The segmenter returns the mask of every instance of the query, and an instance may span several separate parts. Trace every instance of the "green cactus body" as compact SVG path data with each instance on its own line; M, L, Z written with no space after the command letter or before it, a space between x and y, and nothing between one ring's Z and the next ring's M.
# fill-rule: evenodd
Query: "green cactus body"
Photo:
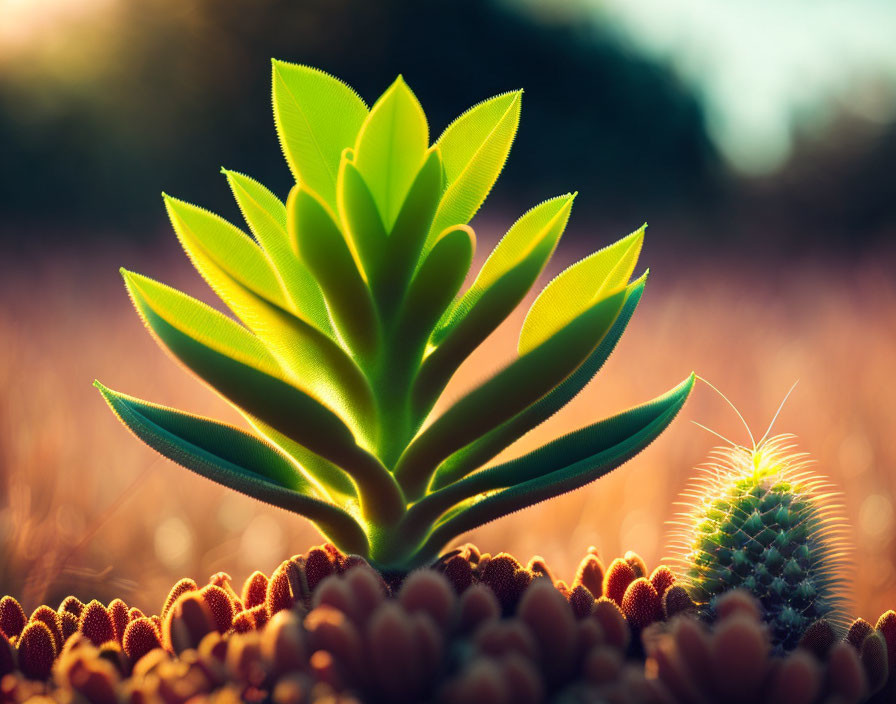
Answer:
M806 453L794 453L793 436L781 435L760 444L753 450L742 447L716 449L699 477L685 493L693 506L682 522L678 542L680 572L692 598L706 616L713 614L717 597L734 588L745 588L760 600L775 643L782 650L791 650L809 625L823 618L839 626L845 581L843 573L844 556L842 539L846 528L830 484L810 470Z

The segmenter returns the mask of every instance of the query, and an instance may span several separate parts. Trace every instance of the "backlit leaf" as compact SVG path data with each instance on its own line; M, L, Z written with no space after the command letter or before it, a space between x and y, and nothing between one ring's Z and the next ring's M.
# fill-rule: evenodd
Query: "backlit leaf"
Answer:
M578 488L599 478L635 456L655 439L677 415L693 387L695 379L693 374L677 387L648 403L565 436L520 458L476 474L424 499L416 510L421 513L438 511L448 503L476 497L467 508L441 521L415 553L420 556L434 554L450 539L505 515Z
M437 145L442 150L447 180L447 187L431 230L429 244L446 227L469 222L487 196L501 171L509 153L519 123L522 91L515 91L496 96L473 107L456 119L439 138Z
M532 305L522 326L519 343L519 350L521 354L536 347L588 307L599 297L623 284L627 283L634 269L642 246L645 226L639 230L611 245L570 266L547 285Z
M367 553L367 541L363 530L349 514L323 500L318 490L299 472L294 464L271 447L245 432L218 422L140 400L111 390L99 383L94 383L120 420L137 436L158 452L200 475L260 500L303 515L314 522L331 540L345 541L362 554Z
M351 244L368 280L372 278L379 266L386 249L387 233L374 198L363 177L353 162L350 150L346 150L340 168L338 192L338 214L346 235Z
M359 271L355 260L333 216L324 203L313 193L296 185L291 192L287 204L287 219L289 235L299 257L318 282L325 298L334 326L353 353L365 359L371 358L375 352L378 333L377 318L370 292Z
M316 192L331 208L336 209L336 186L339 163L343 149L354 144L357 135L368 114L366 106L354 90L341 81L320 70L305 66L274 60L272 66L273 105L276 128L284 154L297 182Z
M270 191L257 181L235 171L223 170L241 211L253 235L269 256L282 281L289 298L290 308L323 332L332 335L332 329L321 291L313 277L292 250L287 233L285 205Z
M404 201L411 184L421 166L429 141L428 124L421 105L400 75L375 104L360 129L355 146L355 164L371 190L386 228L390 230Z
M522 356L455 403L414 439L396 467L395 474L410 499L418 498L425 492L432 472L448 456L514 416L546 394L576 369L598 345L614 322L623 304L625 291L621 288L598 301L542 344Z

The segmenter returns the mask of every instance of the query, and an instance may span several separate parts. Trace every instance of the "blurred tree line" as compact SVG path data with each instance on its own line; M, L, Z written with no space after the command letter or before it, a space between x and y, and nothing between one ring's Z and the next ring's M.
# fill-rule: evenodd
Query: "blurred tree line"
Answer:
M493 94L524 87L522 127L491 202L518 212L551 195L579 189L577 223L590 218L631 230L645 220L676 231L675 238L710 237L719 243L763 236L792 243L851 242L856 221L880 240L893 231L896 187L889 174L896 157L896 132L892 129L857 151L833 154L807 146L781 174L758 183L741 181L726 171L707 135L700 103L675 77L672 69L635 55L605 27L531 15L496 0L440 0L361 2L354 0L129 0L112 4L103 22L75 26L42 61L23 61L0 70L0 237L17 239L25 231L138 238L154 231L164 218L159 193L163 190L236 219L238 215L218 166L252 174L285 197L291 182L274 134L270 103L270 57L318 66L346 80L370 103L402 72L429 114L433 139L463 109Z
M526 91L520 132L494 199L524 209L550 195L580 189L580 206L613 213L635 228L645 219L645 200L659 209L689 206L708 198L718 160L705 134L700 108L665 69L628 53L617 42L591 28L561 23L545 25L500 3L476 0L359 3L346 0L273 0L262 4L252 0L130 0L119 5L113 26L101 32L84 28L71 50L93 51L95 63L76 84L36 73L0 76L1 213L6 223L30 220L112 230L128 225L135 236L163 216L158 194L162 189L227 213L229 198L223 177L215 178L218 165L245 171L285 195L291 182L274 134L270 103L270 57L321 67L352 84L370 104L402 72L429 114L433 140L460 111L494 94L521 87Z

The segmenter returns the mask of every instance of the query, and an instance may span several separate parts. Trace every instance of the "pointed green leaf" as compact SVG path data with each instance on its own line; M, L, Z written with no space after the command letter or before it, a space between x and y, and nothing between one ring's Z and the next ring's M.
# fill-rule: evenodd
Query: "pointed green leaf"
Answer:
M438 471L432 483L432 488L436 490L448 485L453 477L467 476L493 458L517 440L553 415L574 398L597 373L616 346L641 298L647 275L627 287L625 302L612 328L587 360L558 386L545 396L513 418L447 458Z
M222 218L206 210L163 194L167 211L181 245L198 271L222 300L231 307L234 280L257 295L281 306L287 305L280 280L265 252L247 235ZM220 271L226 272L227 278L216 275Z
M427 497L411 512L418 511L418 516L408 515L406 524L419 523L424 514L433 515L448 505L474 498L468 507L441 521L426 539L409 566L428 560L447 542L456 536L503 516L583 486L599 478L635 456L654 440L671 422L680 410L693 387L695 379L693 374L677 387L648 403L563 437L522 457L473 475L462 481Z
M414 500L424 494L435 469L448 456L506 421L548 393L583 363L604 337L617 317L624 300L625 289L621 288L594 304L541 345L521 356L500 372L456 402L417 436L398 462L394 473L409 499Z
M473 107L456 119L442 134L437 143L442 151L448 185L431 230L429 246L437 234L448 226L468 223L484 201L499 175L507 158L519 124L522 90L496 96Z
M475 234L469 226L462 225L449 229L440 236L420 267L405 297L396 328L395 339L400 340L399 353L409 367L417 363L434 326L462 285L471 264L475 247Z
M430 341L434 348L425 360L413 388L412 404L416 420L421 421L427 415L452 376L464 361L513 311L524 298L538 278L551 255L568 219L572 196L564 196L547 201L532 209L517 221L487 261L472 287L443 317Z
M627 283L634 269L642 246L645 226L639 230L611 245L570 266L548 284L532 305L522 326L519 343L519 349L521 354L536 347L588 307L605 292L613 290L622 284Z
M163 455L200 475L260 500L305 516L316 524L329 537L347 548L365 555L368 548L365 534L359 524L345 511L322 500L319 490L298 471L295 465L273 448L241 430L218 422L140 400L111 390L99 383L94 383L119 419L138 437Z
M365 180L353 162L352 150L346 150L340 168L338 191L338 211L345 233L362 265L363 270L368 281L373 277L385 252L388 236L376 203Z
M323 332L333 334L323 296L314 278L293 252L287 234L285 205L269 190L260 183L241 173L222 169L227 179L239 207L252 233L269 256L282 281L289 298L289 308Z
M145 322L148 311L178 327L180 331L215 351L272 376L281 376L283 372L278 362L258 338L235 321L209 306L175 289L138 274L121 268L121 272L129 294L135 307Z
M242 413L249 423L260 436L298 463L305 473L324 488L332 501L344 507L351 506L358 507L358 498L356 488L351 478L345 471L299 444L260 420L248 414Z
M428 126L424 112L417 99L400 75L375 104L360 129L355 146L355 164L369 186L387 230L391 229L411 185L423 161L424 154L429 145Z
M336 209L336 183L340 158L344 148L352 146L368 114L366 106L359 96L346 84L324 72L310 67L273 60L272 67L273 106L276 128L284 154L297 182L316 192L331 208Z
M522 293L527 292L551 257L567 224L575 194L566 194L545 201L529 210L514 223L489 256L471 287L446 315L431 342L437 346L455 324L469 312L486 291L506 274L521 265L529 272L537 271L530 284ZM533 265L536 261L540 263L540 267ZM530 258L535 261L526 265Z
M325 298L334 326L352 352L364 359L370 359L376 351L378 332L377 318L370 292L358 268L357 263L329 209L313 192L297 186L292 189L287 204L287 221L290 238L297 254L318 282Z
M184 326L184 317L166 320L134 286L131 290L136 307L156 339L178 359L238 409L267 424L304 447L345 470L353 477L360 491L362 503L361 509L366 519L390 521L403 511L403 499L391 475L367 449L358 445L349 427L328 407L315 397L283 380L280 374L261 370L258 365L230 356L229 352L192 335L189 326Z
M433 148L428 153L408 192L386 242L386 250L373 282L377 300L384 315L388 319L404 295L408 284L417 266L430 225L438 204L442 186L442 168L438 148Z

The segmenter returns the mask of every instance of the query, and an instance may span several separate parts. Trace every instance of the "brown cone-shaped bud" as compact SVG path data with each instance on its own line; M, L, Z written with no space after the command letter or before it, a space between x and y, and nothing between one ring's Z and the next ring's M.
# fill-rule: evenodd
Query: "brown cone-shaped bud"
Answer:
M622 670L623 660L622 652L616 649L608 646L598 646L588 652L583 665L583 673L589 682L595 685L602 685L609 684L618 680Z
M263 681L266 675L261 656L260 638L257 633L251 632L240 637L232 639L228 646L225 662L227 669L232 677L242 685L259 686Z
M623 652L627 649L631 636L630 630L620 607L612 600L605 596L596 600L592 609L592 616L600 625L607 643Z
M304 621L304 626L307 636L309 651L325 651L331 654L343 668L346 674L351 676L354 681L346 683L355 686L361 684L357 679L363 677L365 668L365 655L361 635L353 623L343 612L328 606L321 606L308 613ZM379 643L374 647L384 647L388 649L389 644Z
M372 675L379 691L386 701L418 701L421 687L424 683L422 675L417 666L418 661L412 625L408 616L395 601L385 601L370 618L367 630L368 657L372 666Z
M445 577L437 571L427 568L413 571L404 581L398 595L399 602L408 613L422 612L428 614L439 628L446 629L452 619L457 599L451 585Z
M585 586L595 599L600 598L603 594L604 567L602 562L596 554L589 553L583 558L578 567L573 583L573 589L580 585Z
M55 651L58 653L61 649L64 642L57 612L50 607L45 605L41 605L34 611L29 619L29 622L40 621L47 625L53 636Z
M248 611L243 611L235 615L232 624L232 629L237 633L247 633L255 629L255 621L253 615Z
M629 584L634 581L637 577L633 568L625 559L616 558L610 565L605 574L602 592L604 596L614 601L617 605L621 606L624 595Z
M346 555L339 550L333 543L325 543L322 548L329 558L330 561L337 573L343 573L345 566Z
M272 575L267 586L265 602L267 612L269 617L280 611L293 607L294 600L287 570L288 561L279 566Z
M664 617L668 620L678 614L694 612L697 607L685 589L680 585L673 585L666 590L661 599Z
M543 557L535 555L531 558L525 569L535 577L541 576L546 577L552 582L556 582L555 576L546 563Z
M262 633L261 642L261 653L271 664L275 674L279 674L300 671L307 659L307 650L305 634L301 627L299 619L295 612L291 610L283 610L274 615Z
M221 587L212 584L208 584L199 592L212 613L216 627L218 632L223 634L231 628L234 612L233 600L227 592Z
M458 595L462 594L473 582L473 568L470 562L464 557L459 554L448 559L443 565L441 569L443 573Z
M743 615L754 621L761 621L761 608L755 597L744 589L734 589L723 594L717 599L715 609L716 617L717 621L723 621L731 617L739 615Z
M517 611L518 615L530 628L541 649L541 657L545 674L550 681L561 681L569 674L573 666L573 659L576 643L576 621L567 601L546 578L535 579L522 597Z
M122 643L125 630L130 620L129 615L129 610L127 604L120 599L114 599L109 605L107 609L112 620L115 636L115 640L120 644Z
M649 580L654 587L661 598L665 593L675 582L675 577L671 569L664 565L659 565L651 574Z
M19 636L25 627L27 620L25 613L20 604L12 596L4 596L0 601L0 630L10 639Z
M19 669L27 678L37 680L46 680L50 675L57 652L54 643L54 637L50 629L41 621L32 621L22 631L18 641L18 655Z
M331 555L321 548L312 548L305 557L304 569L309 590L312 594L316 587L328 576L337 572L337 570L333 563Z
M159 618L164 619L171 607L180 596L185 593L198 590L198 586L195 581L189 578L183 578L174 585L168 595L162 607Z
M60 615L64 612L68 612L72 614L77 618L79 618L85 605L75 596L72 595L65 598L60 604L57 611Z
M211 576L209 580L209 584L220 587L224 590L234 603L234 612L237 613L243 609L241 597L233 589L231 576L227 573L222 571Z
M465 633L472 633L480 624L500 618L501 608L491 588L481 584L474 584L460 596L459 605L459 629Z
M876 630L880 632L884 638L887 646L888 658L888 664L891 671L896 669L896 612L889 610L879 617L876 626Z
M0 631L0 680L2 680L3 676L15 670L16 668L16 662L15 653L10 642L4 634ZM0 689L0 698L2 698L2 689Z
M510 694L503 678L503 670L497 662L490 658L482 658L472 662L460 675L457 684L456 694L450 700L467 704L510 704Z
M485 623L474 635L474 642L478 652L499 659L511 653L520 654L532 661L537 661L539 656L539 648L532 631L521 619L502 619Z
M757 620L746 614L737 613L731 615L716 624L711 640L712 666L708 676L712 677L722 701L757 701L758 692L766 674L768 666L769 643L765 632Z
M266 605L263 603L247 610L253 621L255 630L262 630L268 622L269 618Z
M868 689L865 672L855 648L844 642L836 643L831 649L828 660L827 677L827 689L829 694L840 695L845 701L856 702L861 700L867 695Z
M79 622L79 629L96 647L115 638L115 631L111 617L106 608L98 600L93 600L84 607Z
M580 620L585 618L590 615L595 599L591 593L585 586L580 584L572 589L568 597L569 603L576 619Z
M241 601L245 610L248 610L264 603L267 595L268 579L266 575L259 571L255 571L246 580L243 587Z
M622 611L631 628L639 631L662 617L662 606L660 598L656 590L650 581L642 577L630 583L625 592L621 606Z
M819 619L811 624L802 635L797 647L808 651L812 653L820 660L824 660L830 648L837 640L837 635L830 623L824 619Z
M874 631L874 627L862 618L857 618L852 623L849 628L844 640L849 643L859 651L864 639Z
M110 641L99 647L99 658L108 662L114 666L118 674L124 674L128 672L129 668L129 662L123 651L122 646L115 641Z
M123 639L123 649L134 664L152 650L162 647L159 633L151 620L145 617L141 617L129 623L126 628Z
M352 593L342 577L334 574L324 579L317 587L311 600L312 607L327 606L334 608L349 616L356 617L356 611Z
M527 584L522 584L516 574L522 570L521 564L511 556L505 553L500 553L489 560L480 573L480 582L492 588L505 613L510 613L515 607L521 595Z
M344 574L342 581L349 593L354 611L356 622L360 625L366 622L370 616L386 597L388 592L388 587L379 573L369 566L358 566L348 569ZM318 587L319 592L323 585Z
M70 670L69 677L72 687L84 697L90 704L117 704L115 689L118 679L118 674L111 668L98 661L87 661L82 658Z
M686 618L678 618L672 624L670 630L674 644L678 651L685 667L692 673L709 673L713 668L710 638L703 626L694 619Z
M168 610L162 625L162 642L164 647L171 652L179 654L188 649L195 649L206 634L216 629L214 617L205 601L197 591L188 591L180 596Z
M811 704L817 700L822 686L822 678L821 669L816 659L807 652L797 650L783 660L772 676L770 691L767 701L771 704Z
M70 637L78 631L79 622L77 617L69 611L64 611L59 614L59 622L62 635L62 640L63 644L67 642Z
M624 556L624 560L631 566L635 574L635 578L647 578L649 574L646 564L642 557L637 553L633 551L627 551Z
M545 687L540 674L535 665L532 661L515 653L510 653L501 659L500 666L503 672L503 681L508 690L508 700L514 704L538 704L545 700Z
M128 611L128 618L129 622L138 619L136 618L141 618L146 617L143 611L136 607L131 607Z
M429 615L423 612L412 613L410 618L417 655L417 661L422 673L424 683L430 682L436 677L444 658L445 644L442 632Z
M886 643L880 632L874 631L863 640L860 651L860 659L867 679L869 695L875 693L886 684L890 673Z

